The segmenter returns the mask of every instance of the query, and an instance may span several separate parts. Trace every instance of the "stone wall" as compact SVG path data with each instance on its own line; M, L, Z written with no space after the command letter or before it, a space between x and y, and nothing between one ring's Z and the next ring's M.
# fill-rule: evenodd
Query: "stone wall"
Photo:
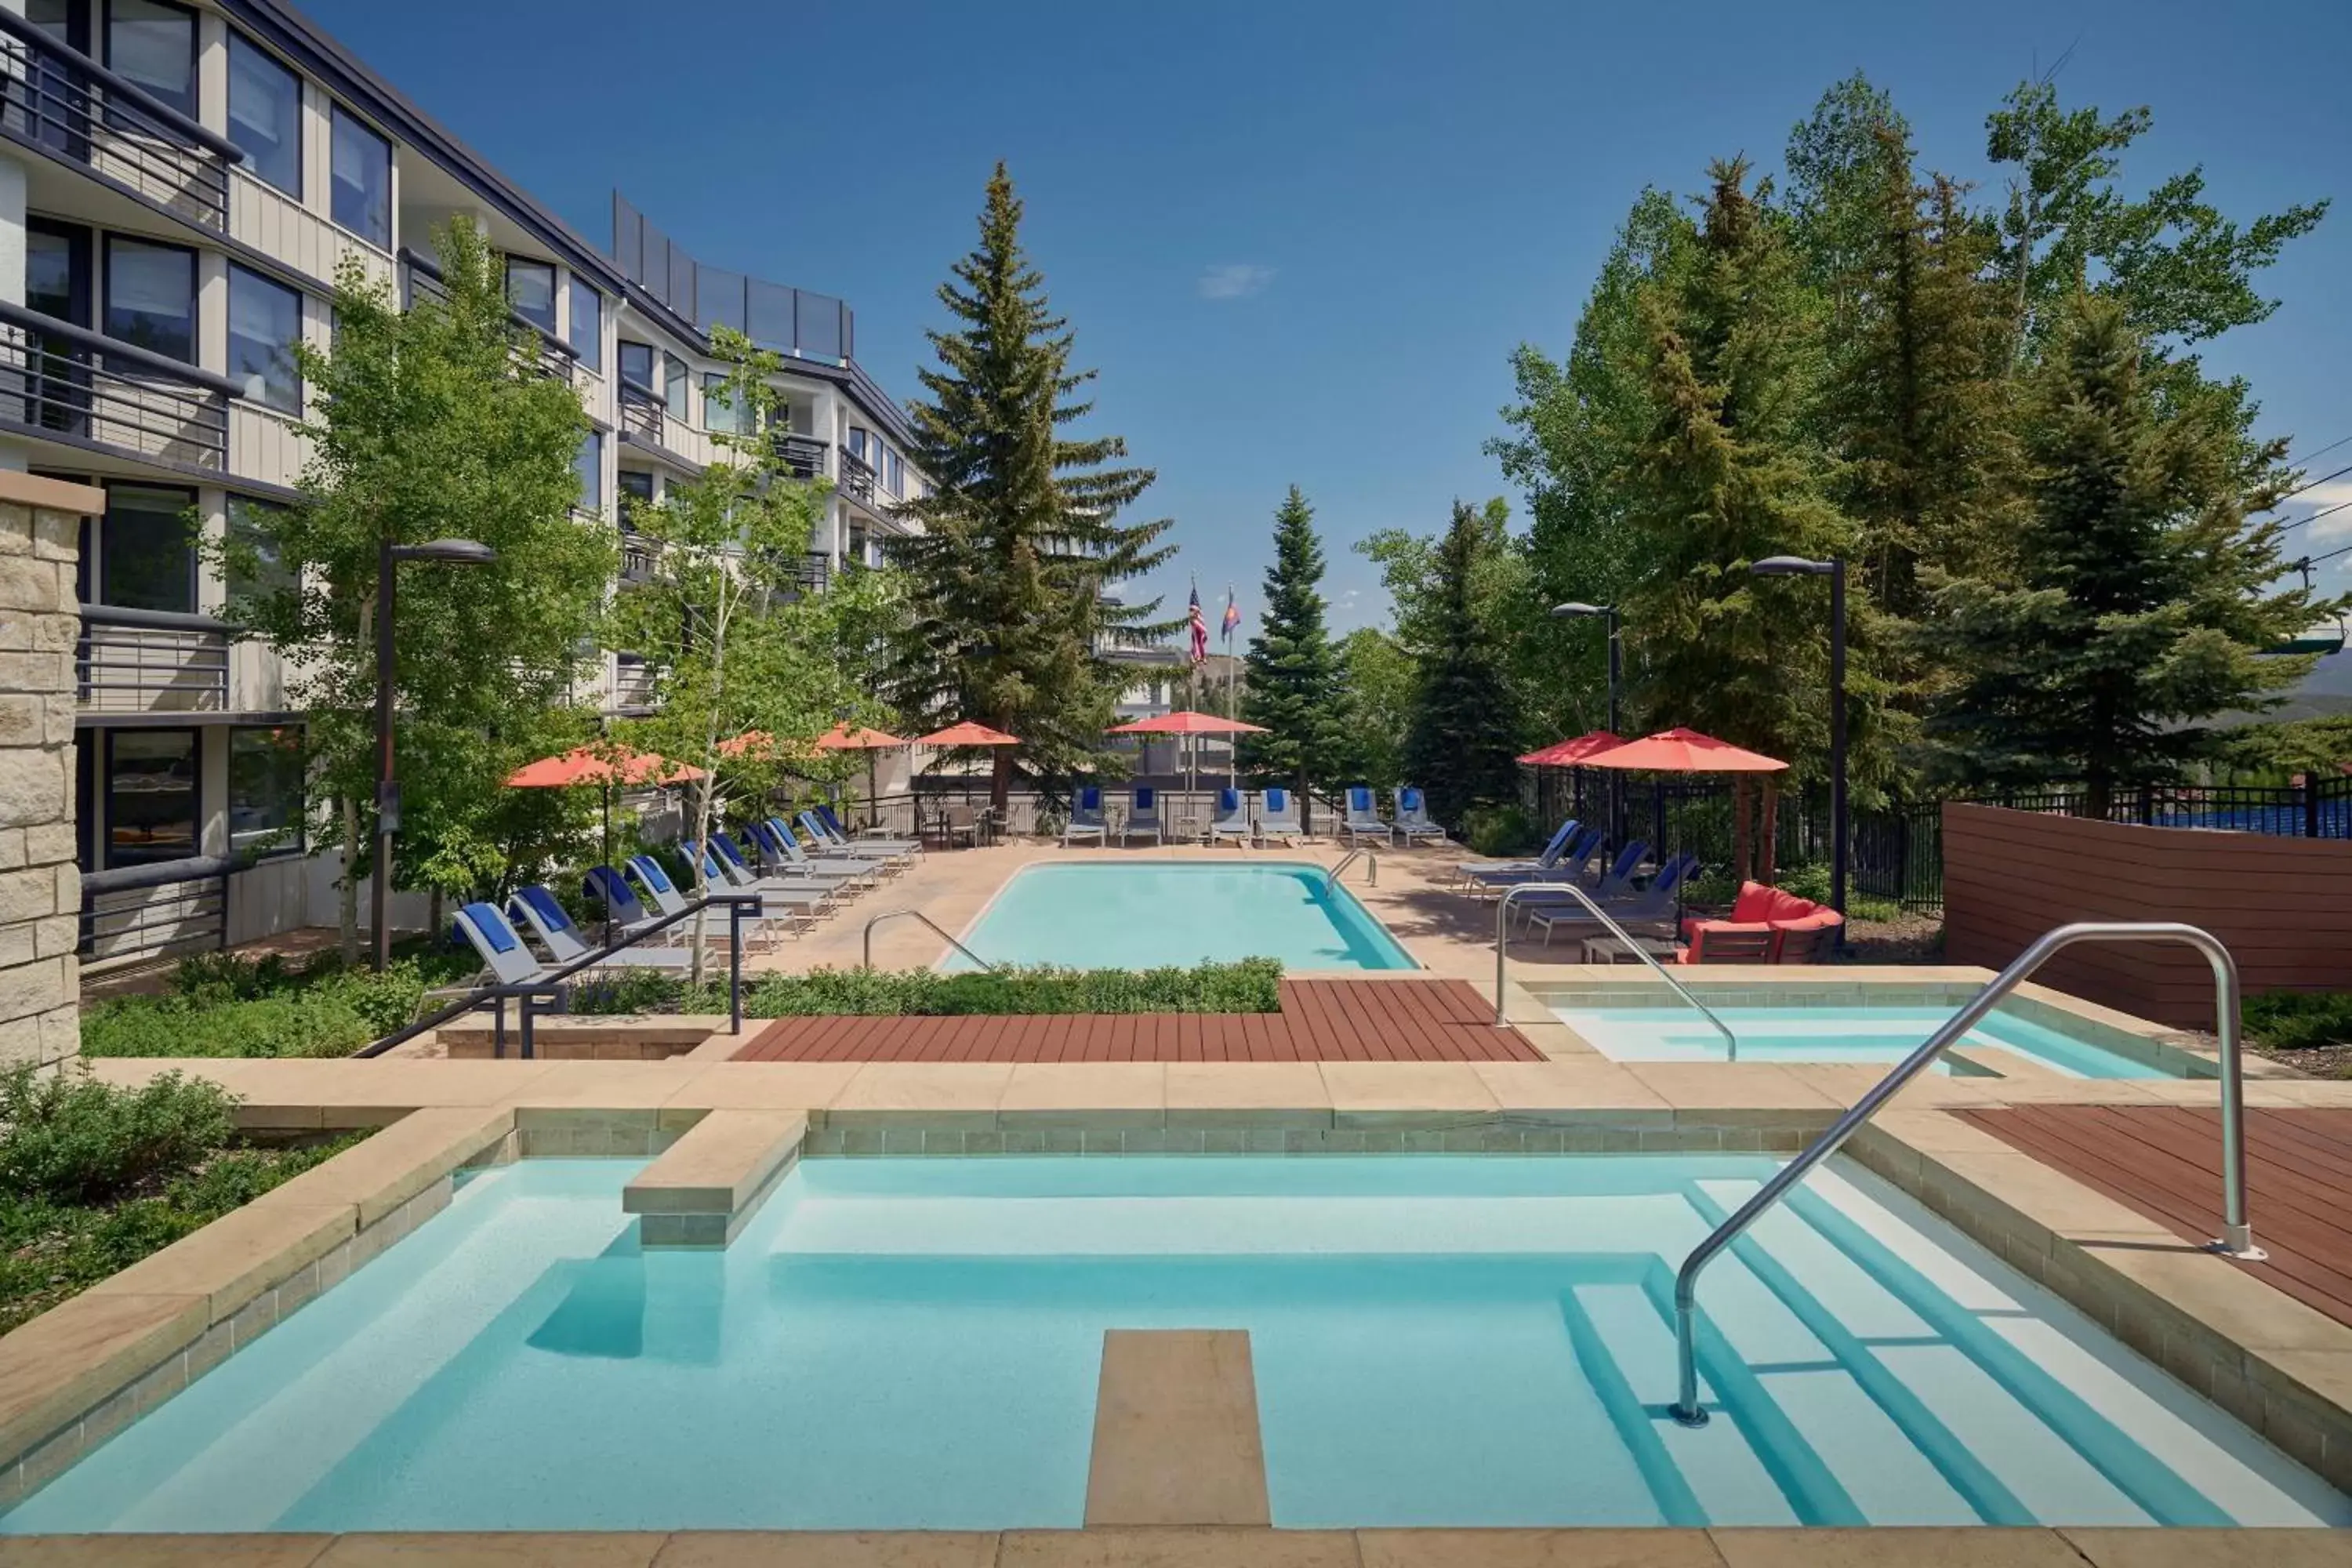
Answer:
M27 1060L54 1064L79 1049L79 964L76 957L80 897L75 832L75 649L79 626L76 575L81 510L104 506L101 492L13 472L0 472L0 1067Z

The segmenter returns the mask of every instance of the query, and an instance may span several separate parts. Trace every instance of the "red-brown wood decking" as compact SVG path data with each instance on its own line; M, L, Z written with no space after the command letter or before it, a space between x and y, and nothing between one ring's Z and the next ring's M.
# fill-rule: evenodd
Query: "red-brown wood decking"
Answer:
M2210 1109L2050 1105L1961 1111L1962 1116L2011 1145L2163 1225L2188 1242L2200 1243L2217 1235L2222 1206L2219 1113ZM2249 1220L2269 1261L2241 1265L2247 1272L2347 1325L2352 1325L2352 1110L2262 1109L2245 1112Z
M1492 1006L1461 980L1416 979L1384 981L1282 981L1279 1013L1090 1015L1018 1016L827 1016L779 1018L734 1054L737 1060L903 1062L1234 1062L1542 1060L1542 1056L1514 1029L1495 1029Z

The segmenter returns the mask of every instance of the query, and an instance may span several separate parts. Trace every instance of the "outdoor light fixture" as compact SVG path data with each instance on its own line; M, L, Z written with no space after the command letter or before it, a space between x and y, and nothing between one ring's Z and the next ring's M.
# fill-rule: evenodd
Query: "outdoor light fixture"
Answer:
M1620 691L1622 667L1620 625L1616 606L1570 601L1553 606L1548 614L1554 619L1603 618L1607 653L1608 728L1612 734L1620 733ZM1612 840L1622 844L1624 836L1622 816L1622 773L1612 770L1610 775L1610 832Z
M1845 659L1846 651L1845 563L1841 557L1822 560L1780 554L1756 561L1750 564L1750 573L1761 576L1827 575L1831 580L1831 712L1832 848L1832 904L1843 916L1846 911L1850 856L1850 830L1847 789ZM1841 923L1836 938L1840 948L1845 943L1845 927Z
M392 840L400 825L400 805L394 767L394 608L397 563L404 562L425 562L460 565L486 565L499 559L493 548L467 539L440 539L415 545L397 545L386 535L380 539L375 610L376 667L377 814L371 904L375 966L379 973L389 969L391 943L389 898L392 877Z

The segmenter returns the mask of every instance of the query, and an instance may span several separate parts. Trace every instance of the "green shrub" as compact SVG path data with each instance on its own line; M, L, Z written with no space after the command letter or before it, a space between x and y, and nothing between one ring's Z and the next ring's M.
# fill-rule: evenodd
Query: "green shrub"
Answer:
M2244 1026L2254 1043L2272 1049L2297 1049L2352 1044L2352 992L2279 992L2248 997L2242 1005Z
M83 1054L91 1057L341 1057L413 1021L429 984L443 984L473 972L472 960L437 954L398 961L388 973L344 968L330 957L297 973L274 955L255 963L226 954L208 954L184 961L175 969L169 994L112 998L84 1009L81 1030Z
M1139 971L1018 968L948 974L928 970L886 971L818 969L803 974L767 973L754 978L745 987L744 1008L747 1016L1127 1014L1152 1012L1273 1012L1279 1008L1280 963L1268 957L1236 962ZM719 1013L727 1009L725 981L719 978L695 992L677 976L628 973L584 984L573 992L572 1011L580 1013L656 1012Z
M101 1083L85 1069L45 1072L26 1063L0 1073L0 1188L62 1205L106 1202L137 1186L186 1174L234 1137L233 1100L215 1085L167 1073L135 1089Z
M1541 848L1541 837L1532 818L1517 805L1482 805L1470 807L1465 817L1464 841L1474 853L1484 856L1511 855L1533 851Z

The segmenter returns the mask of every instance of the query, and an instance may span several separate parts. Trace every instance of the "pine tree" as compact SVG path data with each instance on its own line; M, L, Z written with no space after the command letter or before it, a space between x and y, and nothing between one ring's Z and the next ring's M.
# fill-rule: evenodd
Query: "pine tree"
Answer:
M2249 486L2231 411L2215 399L2178 405L2163 395L2122 303L2079 294L2068 303L2047 356L2026 388L2030 510L2020 534L2015 584L1961 579L1941 585L1925 642L1961 675L1927 719L1943 775L1963 784L2004 787L2081 781L2094 815L2106 815L2123 790L2179 779L2187 763L2214 753L2216 732L2203 721L2223 712L2264 709L2308 669L2308 659L2258 657L2328 609L2304 589L2273 590L2284 568L2275 522L2246 526L2278 500L2284 445L2268 447L2263 479Z
M1519 732L1508 683L1475 599L1481 555L1494 548L1485 519L1478 510L1456 501L1450 527L1437 547L1431 597L1423 618L1426 641L1412 649L1421 668L1402 756L1407 780L1423 787L1433 816L1458 831L1473 805L1516 799Z
M1255 776L1290 784L1305 809L1309 787L1333 785L1339 754L1339 668L1325 624L1325 605L1318 589L1326 564L1308 502L1294 484L1274 517L1275 557L1264 577L1265 609L1246 653L1242 719L1267 731L1242 737L1239 764Z
M908 616L895 647L894 698L913 721L929 726L968 717L1022 738L1019 749L992 749L993 802L1003 805L1016 767L1045 780L1065 779L1099 756L1124 676L1103 654L1113 637L1162 636L1180 623L1153 621L1159 600L1129 605L1105 590L1165 562L1173 548L1156 543L1172 524L1167 520L1123 525L1116 518L1153 482L1151 469L1106 466L1127 455L1119 437L1064 437L1063 428L1087 417L1092 404L1072 397L1096 373L1069 368L1073 341L1065 319L1050 313L1041 277L1019 244L1022 205L1002 163L989 180L977 245L938 291L960 328L929 334L940 364L919 373L929 399L911 405L919 463L936 489L903 508L923 531L890 540L885 547L905 572Z

